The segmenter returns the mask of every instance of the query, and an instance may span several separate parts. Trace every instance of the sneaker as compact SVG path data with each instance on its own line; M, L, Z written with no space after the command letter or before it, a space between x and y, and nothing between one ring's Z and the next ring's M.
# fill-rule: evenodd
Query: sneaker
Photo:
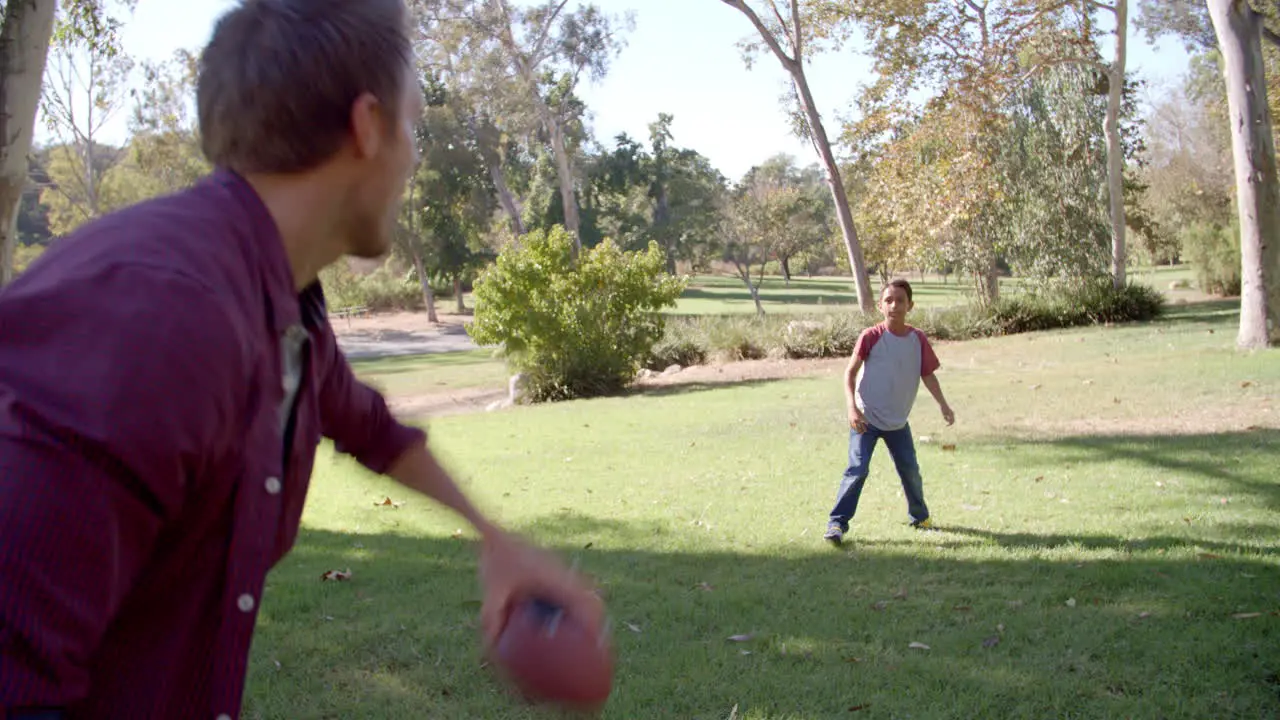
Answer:
M919 530L932 530L936 528L929 517L919 521L915 521L911 523L912 527Z
M824 535L824 539L836 546L841 545L844 533L844 531L839 524L834 522L829 524Z

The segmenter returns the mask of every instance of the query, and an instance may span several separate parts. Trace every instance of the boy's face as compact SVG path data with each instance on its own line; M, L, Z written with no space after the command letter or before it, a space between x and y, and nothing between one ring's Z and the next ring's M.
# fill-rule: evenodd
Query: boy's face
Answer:
M880 304L880 309L887 321L902 322L913 308L913 303L908 297L904 289L896 286L888 286L882 293Z

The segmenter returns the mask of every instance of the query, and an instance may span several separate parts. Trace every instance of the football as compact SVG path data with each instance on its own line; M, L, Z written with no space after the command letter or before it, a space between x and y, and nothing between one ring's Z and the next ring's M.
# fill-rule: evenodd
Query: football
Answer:
M555 603L537 598L529 598L514 604L492 650L494 664L529 702L556 705L568 710L591 712L602 709L612 691L613 657L606 628L589 628Z

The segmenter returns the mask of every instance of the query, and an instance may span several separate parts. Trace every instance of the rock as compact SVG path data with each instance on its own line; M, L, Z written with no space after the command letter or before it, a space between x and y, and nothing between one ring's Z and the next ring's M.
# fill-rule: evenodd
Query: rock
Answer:
M1173 290L1190 289L1190 283L1186 280L1176 280L1169 283L1169 290Z
M637 378L641 380L649 379L655 376L657 374L652 370L647 368L643 368L638 372Z
M508 393L508 397L505 402L509 404L517 404L522 403L525 399L527 391L525 384L525 375L522 373L518 373L509 379Z
M684 369L681 365L677 364L673 364L665 369L662 373L663 376L669 376L674 375L680 373Z

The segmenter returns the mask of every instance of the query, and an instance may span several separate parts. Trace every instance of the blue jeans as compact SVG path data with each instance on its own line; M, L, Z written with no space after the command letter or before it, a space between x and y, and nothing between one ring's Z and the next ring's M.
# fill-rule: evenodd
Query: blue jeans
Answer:
M868 424L867 429L863 434L850 430L849 455L849 464L844 473L836 503L830 514L830 523L837 523L846 533L856 512L858 503L869 472L872 455L878 441L882 438L894 462L908 502L908 511L912 522L921 522L930 516L923 494L922 480L909 424L901 429L893 431L883 431Z

